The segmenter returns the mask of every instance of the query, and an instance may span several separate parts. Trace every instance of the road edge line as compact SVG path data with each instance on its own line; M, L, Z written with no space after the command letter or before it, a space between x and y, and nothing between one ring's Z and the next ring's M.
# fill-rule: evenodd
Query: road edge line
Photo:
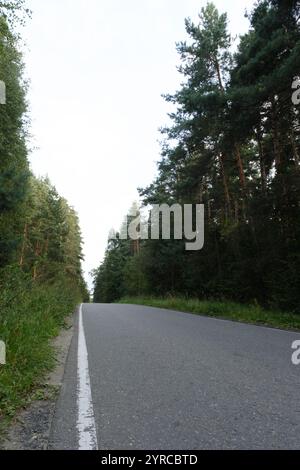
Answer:
M79 450L98 450L96 427L92 398L88 359L88 354L84 329L82 310L83 304L81 304L79 308L78 342L77 374L78 383L77 394L77 427L79 438Z

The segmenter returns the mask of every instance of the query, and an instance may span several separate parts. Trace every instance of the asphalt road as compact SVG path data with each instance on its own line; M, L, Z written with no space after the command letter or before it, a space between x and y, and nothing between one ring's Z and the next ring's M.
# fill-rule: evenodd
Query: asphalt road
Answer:
M63 385L52 424L50 449L79 449L80 433L97 433L97 447L104 450L121 449L189 450L200 449L300 449L300 367L291 364L292 342L300 339L300 334L153 308L123 305L84 305L82 309L82 321L88 355L89 376L80 377L85 359L84 351L78 354L78 334L74 336L67 361ZM83 414L86 408L89 420L88 429L80 421L80 407Z

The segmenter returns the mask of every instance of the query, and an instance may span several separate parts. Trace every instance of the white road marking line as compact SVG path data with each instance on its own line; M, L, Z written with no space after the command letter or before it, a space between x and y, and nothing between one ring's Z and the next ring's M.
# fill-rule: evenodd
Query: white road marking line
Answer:
M98 450L96 428L92 398L89 372L88 355L84 330L82 314L82 304L79 310L78 356L78 367L77 371L78 375L77 405L78 409L77 420L77 428L79 436L79 450Z

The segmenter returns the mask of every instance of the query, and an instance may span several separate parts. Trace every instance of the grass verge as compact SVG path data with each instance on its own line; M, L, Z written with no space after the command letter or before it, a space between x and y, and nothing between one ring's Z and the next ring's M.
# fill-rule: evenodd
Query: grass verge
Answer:
M283 329L300 330L300 315L276 311L266 310L257 305L247 305L224 301L203 301L196 299L189 299L177 297L161 298L156 298L148 297L146 298L124 298L118 303L127 304L132 304L141 305L174 310L200 315L220 318L259 325L263 325Z
M64 326L64 322L67 315L71 314L79 300L73 289L63 279L59 282L44 284L34 283L18 270L13 268L0 273L0 340L4 341L6 346L6 365L0 365L0 432L3 429L19 408L23 407L34 398L42 380L55 364L55 354L50 340L59 334L60 329Z

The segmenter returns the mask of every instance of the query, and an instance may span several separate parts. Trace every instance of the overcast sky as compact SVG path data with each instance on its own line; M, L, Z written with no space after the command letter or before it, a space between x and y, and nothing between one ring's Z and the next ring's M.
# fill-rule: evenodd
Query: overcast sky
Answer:
M179 88L182 78L175 68L179 62L174 43L185 39L184 18L189 17L195 20L201 8L207 2L199 0L27 0L34 14L23 32L27 46L25 55L26 75L30 80L29 100L31 109L33 144L36 148L30 158L33 171L37 175L48 175L60 194L66 198L79 214L84 243L85 264L84 269L88 280L88 272L97 267L103 257L109 231L112 227L119 228L123 217L137 196L136 188L148 185L156 173L156 162L159 158L159 127L167 123L168 106L161 97L161 93L172 92ZM245 9L251 10L254 0L215 0L219 10L228 12L230 32L235 36L248 30L248 22L244 17Z

